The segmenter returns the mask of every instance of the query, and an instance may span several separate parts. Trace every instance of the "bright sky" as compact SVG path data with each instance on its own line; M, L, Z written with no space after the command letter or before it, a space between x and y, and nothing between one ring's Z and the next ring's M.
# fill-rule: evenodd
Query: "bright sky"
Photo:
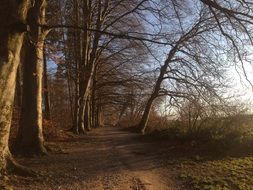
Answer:
M252 105L253 103L253 90L250 83L247 81L245 76L243 73L242 69L238 68L240 69L237 68L237 72L235 68L236 67L232 67L230 73L231 71L231 76L229 76L231 79L232 84L234 91L233 93L236 95L241 95L242 102L243 101L250 102ZM248 63L244 63L245 65L244 64L246 73L247 71L247 76L250 81L251 81L252 85L253 85L253 65Z

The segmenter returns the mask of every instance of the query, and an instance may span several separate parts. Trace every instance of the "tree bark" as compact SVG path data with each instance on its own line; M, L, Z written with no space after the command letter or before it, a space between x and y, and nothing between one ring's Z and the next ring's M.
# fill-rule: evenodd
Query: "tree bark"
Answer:
M85 109L84 120L84 125L86 130L89 131L91 130L91 122L92 124L91 119L92 121L91 114L91 109L90 104L91 106L90 99L90 94L89 97L88 96Z
M81 129L80 126L80 115L79 113L82 105L81 98L80 94L82 89L80 77L81 73L80 72L82 59L81 61L81 53L81 33L78 29L76 32L75 30L75 51L74 49L75 53L75 75L76 73L75 80L75 101L74 120L74 125L72 129L74 133L79 134L80 132L84 132L84 129ZM74 24L79 25L80 23L80 4L79 0L75 0L74 3L74 9L73 14L75 15L76 23Z
M44 108L45 106L44 115L45 119L50 120L51 118L50 107L50 103L49 90L48 85L47 68L47 62L45 48L44 46L43 53L43 59L44 57L43 64L43 83L44 89L43 87L44 101Z
M96 77L94 74L92 85L91 100L91 116L92 120L91 124L92 123L91 127L94 128L96 127Z
M85 132L85 123L84 119L85 117L85 113L86 107L88 103L89 89L91 78L92 77L88 75L90 75L92 71L90 73L88 70L87 75L84 75L88 77L86 79L83 83L79 83L82 85L82 89L80 95L80 99L81 105L79 111L79 121L78 125L79 131L84 132Z
M19 108L21 108L22 102L22 67L21 69L22 65L20 63L17 70L16 82L16 86L15 101L15 105Z
M45 16L46 0L37 0L34 6L29 13L28 19L30 27L30 31L27 37L26 46L26 51L24 65L24 73L23 96L21 114L20 126L16 142L16 149L19 153L30 154L46 154L46 150L44 146L44 142L42 124L42 94L43 72L43 55L44 41L48 31L43 31L43 29L37 25L39 24L37 23L44 24L45 20Z
M13 169L13 166L17 166L9 150L8 142L12 115L14 99L16 80L16 75L17 71L20 61L20 55L22 44L23 44L24 34L27 30L26 21L28 11L32 3L28 0L16 1L2 0L0 8L0 53L0 116L0 171L1 175L5 173L9 168Z

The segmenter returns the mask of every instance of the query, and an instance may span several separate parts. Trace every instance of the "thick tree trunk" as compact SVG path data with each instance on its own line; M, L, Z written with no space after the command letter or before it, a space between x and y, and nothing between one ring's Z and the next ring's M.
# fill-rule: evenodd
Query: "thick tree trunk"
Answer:
M16 148L24 153L35 154L42 154L46 153L44 146L44 142L42 128L42 85L43 65L43 61L39 60L43 59L42 55L36 53L36 47L28 42L26 48L27 46L26 60L24 64L24 74L23 95L21 115L20 128L18 132L17 142L16 143L17 147Z
M16 148L20 153L31 154L45 154L46 150L44 146L44 142L42 128L42 94L43 72L43 55L44 41L48 31L43 31L41 27L38 26L38 23L44 24L45 8L46 4L45 0L37 0L35 6L30 10L28 19L30 26L30 30L27 41L26 46L26 52L24 64L24 73L23 95L20 126L16 142Z
M10 167L17 166L11 155L8 145L9 135L12 115L14 99L17 69L19 65L20 61L20 53L23 41L24 36L24 32L26 32L26 21L27 13L31 4L30 0L16 1L2 0L0 8L0 53L0 116L0 175L4 174L8 169Z

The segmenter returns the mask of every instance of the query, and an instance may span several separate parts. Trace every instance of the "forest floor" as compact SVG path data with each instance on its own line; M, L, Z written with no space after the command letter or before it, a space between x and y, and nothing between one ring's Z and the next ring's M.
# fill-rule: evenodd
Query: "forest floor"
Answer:
M28 158L17 157L18 162L35 170L41 174L37 177L32 177L10 176L9 183L12 184L14 190L253 190L253 155L252 151L246 154L242 152L242 148L238 149L225 150L220 147L215 147L213 150L205 145L198 145L194 142L185 142L162 140L156 139L151 136L145 136L117 128L104 127L92 130L89 134L81 136L73 136L64 140L53 142L52 140L46 145L53 151L47 156Z
M105 128L107 127L94 130L87 135L72 138L67 141L59 142L50 142L48 146L55 150L47 156L28 158L16 158L20 163L33 169L40 173L39 177L32 177L10 176L10 182L15 190L104 190L175 190L184 189L177 181L169 165L165 167L166 163L164 158L167 153L161 143L154 141L147 140L140 135L121 130L117 128Z

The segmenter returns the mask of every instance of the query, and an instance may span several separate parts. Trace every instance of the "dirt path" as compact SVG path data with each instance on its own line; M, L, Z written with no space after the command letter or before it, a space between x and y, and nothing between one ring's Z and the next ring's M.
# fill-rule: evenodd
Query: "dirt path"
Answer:
M141 140L139 135L127 132L114 128L102 128L93 130L88 136L81 137L69 142L61 142L60 145L67 154L55 153L45 157L38 157L30 159L19 158L19 162L43 173L42 177L36 178L30 178L12 177L11 181L15 190L40 190L87 190L164 190L179 190L178 185L173 181L173 177L168 168L163 166L162 153L157 144Z

